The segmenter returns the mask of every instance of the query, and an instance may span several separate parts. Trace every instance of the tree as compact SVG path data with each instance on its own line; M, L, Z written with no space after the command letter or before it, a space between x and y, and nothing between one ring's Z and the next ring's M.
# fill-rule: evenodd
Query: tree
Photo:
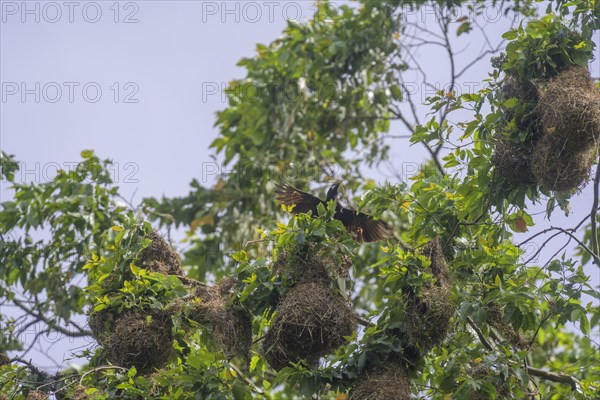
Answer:
M590 177L600 141L600 95L586 68L594 49L592 34L600 28L600 12L595 2L558 0L539 14L531 1L497 4L525 19L502 35L506 42L489 46L461 68L451 35L485 35L485 27L455 14L461 5L479 16L489 3L435 2L437 31L407 21L405 15L430 3L362 1L358 7L333 8L325 1L307 24L291 22L281 37L269 45L258 45L256 56L239 62L247 71L246 78L232 82L227 90L229 106L216 117L220 133L212 145L233 171L208 188L193 180L188 197L147 199L138 207L124 205L109 175L110 162L84 150L79 166L42 185L17 183L14 157L1 153L2 178L11 183L15 198L1 204L0 292L4 302L24 311L20 319L1 314L1 392L7 398L104 398L290 399L295 398L409 398L410 393L426 398L597 398L600 393L597 334L599 294L585 270L595 274L600 266L597 229L600 168ZM392 224L397 235L384 243L358 245L333 216L335 204L320 207L319 216L294 215L274 202L274 183L283 177L307 189L310 183L341 179L353 204ZM93 336L100 346L84 351L90 363L81 370L70 369L51 374L19 356L19 332L41 321L48 331L71 336ZM412 52L425 44L442 49L450 64L449 86L426 99L427 114L421 112L420 100L407 89L406 73L425 71ZM430 157L409 183L401 181L379 185L365 176L366 169L388 162L390 147L406 144L405 139L426 149ZM549 219L557 207L568 213L570 199L591 178L594 191L586 218L569 226L552 226L517 242L514 236L536 226L531 210L543 203ZM457 81L475 63L492 57L492 70L480 91L457 94ZM524 246L550 232L538 251L554 240L564 243L545 264L523 255ZM185 229L189 246L180 257L156 229ZM34 239L39 228L49 231L49 240ZM89 329L76 322L76 315L87 314ZM88 278L85 288L76 283L81 276ZM392 126L407 135L390 135Z

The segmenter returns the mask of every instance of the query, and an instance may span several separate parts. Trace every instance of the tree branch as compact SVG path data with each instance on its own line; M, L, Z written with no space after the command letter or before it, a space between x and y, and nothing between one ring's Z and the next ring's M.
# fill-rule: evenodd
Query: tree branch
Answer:
M79 381L79 385L83 385L83 381L86 376L93 373L103 370L117 369L125 372L129 369L121 366L105 365L103 366L99 366L92 369L82 374Z
M557 230L566 234L569 236L578 243L579 247L580 246L591 255L597 265L600 266L600 258L596 252L595 252L586 245L579 239L570 232L562 228L558 227L551 227L551 229Z
M542 379L548 380L559 383L566 383L570 385L573 391L577 391L577 385L580 385L580 381L572 376L560 373L554 373L540 369L529 366L527 366L527 370L528 374Z
M232 369L251 387L254 392L260 395L264 395L265 393L262 389L258 387L255 383L242 372L241 369L234 364L230 362L227 362L228 366Z
M359 324L366 327L370 327L375 326L375 324L357 315L356 318L356 319L358 323Z
M470 317L467 317L466 320L469 325L476 333L479 338L480 342L484 345L484 347L490 351L494 351L494 346L486 339L482 331L481 330L474 322Z
M56 322L40 314L26 306L21 301L17 299L12 299L13 303L28 314L47 324L49 328L54 330L60 333L70 337L84 337L92 335L91 331L86 330L72 331L68 329L56 324Z
M591 212L591 244L592 252L598 255L599 254L598 237L597 224L596 220L598 212L599 195L600 185L600 159L596 167L596 173L594 181L594 197ZM596 264L600 267L600 262L596 256L595 260Z
M536 368L527 365L527 371L529 375L559 383L566 383L570 385L573 391L577 390L577 385L581 384L579 380L572 376L560 373L555 373ZM466 320L469 325L476 333L484 347L492 352L494 350L494 346L486 339L481 330L474 322L469 316Z
M50 374L40 369L29 361L26 360L19 357L14 357L10 359L9 363L17 362L25 365L29 370L35 374L40 376L41 377L48 377L51 375Z

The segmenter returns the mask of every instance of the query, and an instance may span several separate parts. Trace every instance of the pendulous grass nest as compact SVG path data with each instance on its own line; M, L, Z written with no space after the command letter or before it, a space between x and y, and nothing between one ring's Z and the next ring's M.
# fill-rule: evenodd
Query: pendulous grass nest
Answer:
M78 385L68 399L73 400L92 400L105 398L106 394L102 392L94 389L91 393L86 393L90 388L82 385Z
M186 305L179 306L187 308L186 314L188 318L212 329L212 337L217 345L229 356L239 355L248 361L252 338L252 326L251 317L247 312L229 307L232 295L231 290L235 283L234 279L224 279L216 286L198 286L195 293L196 298Z
M534 150L532 158L532 167L533 173L540 187L544 189L560 192L566 192L576 190L582 188L589 181L591 168L594 161L596 150L594 147L584 150L574 150L571 148L563 145L564 143L560 138L556 138L554 134L546 134L537 144Z
M154 231L147 237L152 240L149 246L142 250L137 257L137 262L140 267L151 271L161 273L165 275L174 275L183 276L184 272L181 266L181 262L179 257L165 240L157 233ZM88 323L92 332L92 336L101 344L105 343L108 336L113 331L115 323L122 317L114 310L105 309L97 312L91 312L88 318ZM133 279L132 271L126 270L125 275L125 279ZM118 275L114 273L104 281L117 280Z
M598 147L600 140L600 92L591 78L587 67L572 66L562 72L550 82L547 90L540 100L541 119L545 134L554 138L557 148L564 149L565 154L571 154L590 149L590 147Z
M91 312L88 318L88 324L92 333L92 335L98 343L103 344L106 340L113 328L116 317L112 310L105 309L95 312Z
M405 324L404 327L407 337L409 343L417 348L421 354L426 353L445 338L450 326L450 320L454 313L454 307L450 299L450 288L446 285L441 286L432 286L424 287L419 294L408 296L404 306L405 312L404 320Z
M450 326L450 321L454 313L454 306L451 300L450 291L450 272L443 256L442 239L438 237L426 244L421 253L431 260L431 270L436 280L435 284L429 284L422 287L419 293L407 293L404 298L404 331L409 345L415 347L422 356L445 338Z
M421 254L428 258L431 262L430 268L439 285L448 285L450 282L450 272L444 257L441 237L438 236L425 245L421 251Z
M150 245L141 251L138 257L138 261L139 267L146 269L150 271L157 272L167 275L184 275L179 256L173 250L169 244L157 233L154 231L147 237L153 241Z
M30 390L27 396L27 400L45 400L49 399L49 395L44 392L39 390Z
M289 365L304 360L311 366L316 366L320 358L346 342L345 336L351 336L356 327L356 318L352 310L342 296L332 292L328 285L322 282L303 282L293 287L283 298L277 309L277 313L263 342L263 349L267 360L274 369L279 370Z
M535 184L536 180L532 170L531 161L533 150L533 145L529 143L518 144L507 139L501 139L496 141L494 151L491 160L496 170L508 183L518 185L526 185Z
M500 376L493 374L490 368L483 364L479 364L472 367L470 373L469 372L470 377L476 380L483 380L489 383L494 387L496 395L495 399L504 399L509 398L510 390L505 382L503 382ZM490 393L486 392L479 388L478 390L472 391L468 397L468 400L486 400L492 398Z
M512 98L518 99L518 103L515 107L504 109L504 121L510 121L516 117L516 127L521 130L530 129L534 137L539 135L539 122L540 118L537 105L540 99L540 94L536 85L530 81L524 81L518 80L512 77L507 77L504 81L503 85L501 89L502 97L505 100Z
M516 331L512 325L504 321L504 307L496 303L489 303L484 306L486 313L486 322L492 327L498 331L502 336L519 349L527 349L532 347L532 343L525 338L522 333Z
M502 96L504 100L512 98L516 98L526 103L536 103L539 101L540 95L536 85L529 81L522 81L509 76L503 81L502 92Z
M411 398L411 392L410 381L405 370L401 364L391 363L387 363L373 368L368 368L364 373L359 376L359 383L350 391L348 400L407 400Z
M332 253L330 249L316 249L315 243L311 243L304 245L298 245L280 253L274 265L274 271L279 274L287 274L295 283L306 282L329 282L338 278L345 278L349 277L349 272L352 266L352 260L346 255L336 253Z
M106 338L104 345L106 352L106 359L113 364L129 368L135 366L137 370L143 373L160 368L166 364L174 351L173 346L172 325L171 316L167 313L151 312L153 313L136 312L130 311L117 319L114 324L114 328Z

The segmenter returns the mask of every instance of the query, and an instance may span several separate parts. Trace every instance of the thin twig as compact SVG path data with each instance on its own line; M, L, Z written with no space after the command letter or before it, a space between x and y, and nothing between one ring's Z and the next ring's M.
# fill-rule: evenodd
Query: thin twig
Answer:
M572 390L577 390L577 385L581 384L579 380L572 376L560 373L555 373L536 368L528 366L526 368L529 375L559 383L566 383L571 385ZM476 333L484 347L492 352L494 348L492 344L486 339L481 330L474 322L469 316L466 320L469 325Z
M576 241L580 247L581 247L591 255L597 265L600 266L600 258L598 254L591 249L586 245L579 239L570 232L564 229L565 228L555 227L551 227L551 229L558 230L566 234Z
M264 391L260 388L249 378L241 371L241 369L234 364L228 362L228 366L234 370L253 390L256 394L264 395Z
M474 322L470 317L467 317L466 320L470 327L475 331L481 342L489 351L493 351L494 349L493 345L486 339L482 331L481 330Z
M580 385L580 381L572 376L560 373L554 373L540 369L529 366L528 365L527 370L528 374L539 378L549 380L554 382L570 384L573 391L577 391L577 386Z
M356 315L356 319L358 323L359 324L366 327L370 327L375 326L375 324L361 317L357 316Z
M598 236L597 225L596 218L597 220L599 198L600 184L600 160L596 167L596 173L594 181L594 197L591 212L591 244L592 252L599 255ZM596 256L595 260L596 264L600 267L600 262Z
M56 324L56 322L50 319L43 316L32 309L24 305L23 302L17 299L12 299L13 303L28 314L47 324L49 328L60 333L70 337L84 337L92 335L91 331L86 330L72 331L68 329Z
M9 363L17 362L23 364L30 370L34 373L38 375L43 377L47 377L51 375L50 374L46 372L41 370L36 366L29 361L26 360L19 357L14 357L10 359Z
M128 371L128 368L123 367L119 366L114 366L104 365L106 366L102 366L96 367L91 370L87 371L81 375L81 377L79 381L79 385L81 386L83 385L83 381L86 376L92 373L94 373L103 370L118 369L122 371Z

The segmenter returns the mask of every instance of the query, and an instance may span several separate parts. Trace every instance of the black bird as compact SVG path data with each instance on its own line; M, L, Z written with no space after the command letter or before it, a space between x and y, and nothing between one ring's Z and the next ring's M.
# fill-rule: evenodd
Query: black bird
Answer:
M276 188L277 200L287 206L296 205L292 210L293 214L312 212L312 216L317 216L318 212L317 208L318 204L325 204L331 200L336 200L336 212L333 218L341 221L349 233L353 233L358 242L373 242L389 238L393 232L391 228L387 223L373 219L371 216L343 207L337 199L340 182L335 183L328 189L327 196L325 201L317 197L296 188L285 182L275 184Z

